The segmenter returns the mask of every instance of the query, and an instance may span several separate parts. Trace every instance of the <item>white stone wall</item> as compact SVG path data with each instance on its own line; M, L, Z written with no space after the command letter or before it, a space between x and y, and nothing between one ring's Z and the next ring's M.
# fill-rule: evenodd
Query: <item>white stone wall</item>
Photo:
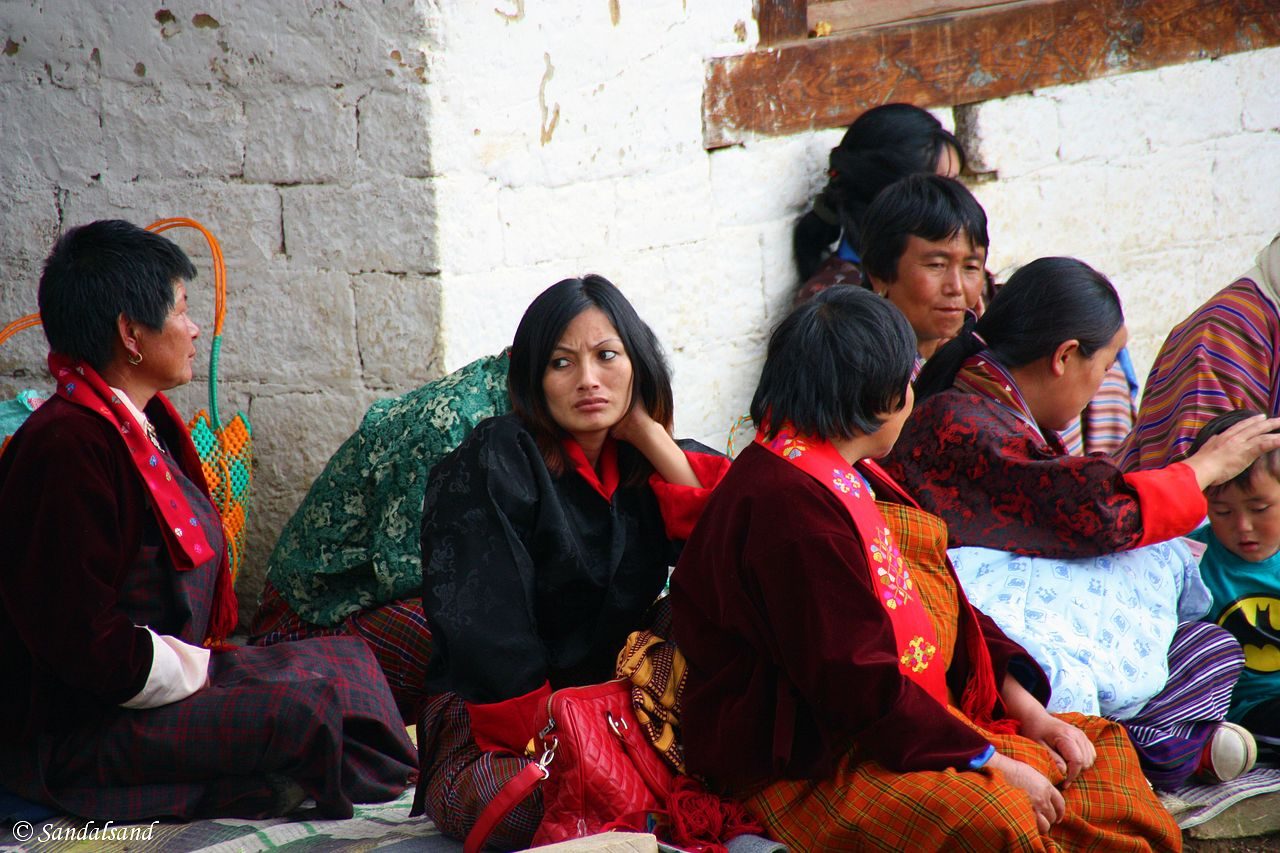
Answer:
M1078 256L1111 277L1124 301L1135 362L1143 378L1170 328L1215 292L1252 266L1254 257L1280 230L1280 49L1269 49L1045 90L956 110L977 170L990 179L973 187L991 218L992 270L1009 270L1039 256L1059 254Z
M214 228L228 257L230 298L222 381L224 408L246 407L255 429L259 461L250 568L241 592L251 602L273 538L321 466L375 396L399 392L508 343L523 309L535 294L561 277L596 271L619 283L667 345L677 380L677 431L717 446L750 397L768 330L784 311L793 287L790 228L821 182L837 130L760 140L710 153L702 149L701 102L705 58L750 47L756 36L750 0L395 0L381 4L321 0L173 2L163 8L97 0L0 1L0 317L32 311L39 262L62 227L111 214L143 222L166 215L192 215ZM1043 91L939 113L963 134L982 178L974 185L990 216L995 270L1054 253L1076 254L1109 274L1125 296L1139 369L1145 370L1168 327L1244 268L1280 224L1280 50L1273 49ZM38 383L42 339L31 331L0 351L0 392ZM177 396L185 412L202 404L201 381ZM182 239L200 260L208 257L196 240Z

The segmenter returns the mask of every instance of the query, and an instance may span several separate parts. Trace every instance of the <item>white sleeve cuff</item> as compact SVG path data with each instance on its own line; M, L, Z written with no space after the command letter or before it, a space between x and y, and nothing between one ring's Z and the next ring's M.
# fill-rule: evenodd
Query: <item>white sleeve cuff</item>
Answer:
M153 645L153 659L146 683L140 692L121 705L126 708L141 709L160 707L186 698L208 684L209 649L193 646L171 636L163 636L148 628Z

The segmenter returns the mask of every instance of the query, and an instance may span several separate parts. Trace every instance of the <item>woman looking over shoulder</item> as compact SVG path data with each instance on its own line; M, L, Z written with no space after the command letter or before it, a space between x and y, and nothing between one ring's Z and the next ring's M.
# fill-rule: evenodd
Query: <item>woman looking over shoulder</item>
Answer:
M751 411L761 428L713 494L672 578L673 636L689 664L681 721L687 764L722 790L741 797L774 837L796 850L855 849L936 850L1179 849L1179 832L1141 777L1135 756L1120 727L1101 719L1047 714L1048 681L1029 655L970 605L947 563L945 523L921 509L873 460L888 452L912 409L913 334L901 312L864 290L845 287L825 291L795 311L774 331Z
M1029 649L1053 676L1056 696L1067 694L1056 667L1080 665L1093 678L1111 655L1117 679L1076 700L1126 721L1152 781L1163 788L1182 783L1195 771L1204 746L1239 734L1220 726L1242 660L1238 646L1217 627L1194 622L1187 596L1203 585L1169 566L1186 566L1189 553L1145 552L1157 561L1129 574L1114 573L1115 556L1188 534L1207 511L1201 488L1229 480L1263 452L1280 444L1280 437L1266 435L1280 422L1254 419L1228 431L1180 464L1125 474L1109 457L1069 457L1056 433L1090 400L1127 337L1118 296L1107 278L1073 258L1041 258L1016 271L975 326L941 349L927 365L916 386L920 403L885 465L928 509L947 520L951 547L972 546L988 550L978 558L952 554L970 597ZM1104 604L1122 597L1117 586L1090 605L1109 585L1124 584L1124 577L1164 579L1151 589L1123 587L1133 603L1113 624L1089 626ZM1000 606L1010 600L1003 579L1030 566L1032 581L1019 583L1025 612L1008 613ZM1136 682L1147 688L1119 701L1111 689L1130 690ZM1247 760L1238 766L1210 768L1220 777L1237 775ZM1060 631L1042 621L1050 614L1062 620ZM1027 559L1044 557L1054 562L1037 564ZM1154 631L1137 642L1135 632ZM1082 650L1078 637L1092 639Z
M264 817L285 813L309 796L326 817L351 817L354 803L384 801L401 793L412 770L413 751L380 670L362 640L323 638L266 649L221 647L235 625L236 606L222 529L185 424L162 392L190 382L198 328L187 315L186 285L196 270L177 244L124 221L100 221L69 230L55 243L40 280L39 303L58 391L18 431L0 460L0 718L0 787L44 805L90 818L120 821L157 818Z
M529 762L522 756L551 690L607 680L613 676L616 655L630 632L644 626L645 613L664 588L669 569L729 461L692 443L678 444L670 435L673 411L669 373L657 339L614 285L595 275L558 282L533 301L518 326L510 353L509 392L513 413L484 421L430 473L422 531L423 604L434 648L427 672L428 693L439 694L426 705L419 729L422 780L414 811L425 810L448 835L464 837L498 789ZM535 796L513 811L490 838L507 848L527 846L540 818L541 804Z

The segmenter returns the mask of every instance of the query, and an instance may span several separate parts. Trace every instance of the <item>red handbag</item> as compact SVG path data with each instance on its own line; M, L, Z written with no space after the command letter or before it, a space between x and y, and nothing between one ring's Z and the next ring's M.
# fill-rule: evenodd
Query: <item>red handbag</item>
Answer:
M664 812L675 775L641 730L632 708L630 681L621 679L603 683L555 690L547 702L547 722L538 735L545 752L505 786L482 813L465 841L464 853L479 853L490 833L510 811L540 785L543 789L544 814L532 842L536 846L615 829L651 832L650 815Z

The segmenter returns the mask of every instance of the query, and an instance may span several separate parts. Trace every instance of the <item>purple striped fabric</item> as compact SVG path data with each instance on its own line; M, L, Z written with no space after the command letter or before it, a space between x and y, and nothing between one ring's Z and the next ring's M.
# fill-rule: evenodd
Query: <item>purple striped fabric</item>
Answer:
M1196 769L1201 751L1218 724L1226 718L1232 690L1244 665L1244 656L1239 644L1229 632L1209 622L1182 623L1176 630L1168 652L1169 677L1165 687L1145 705L1139 714L1123 723L1138 751L1145 774L1156 788L1168 790L1185 783Z
M1201 427L1218 414L1238 408L1248 408L1272 415L1280 415L1280 313L1252 281L1242 279L1220 291L1168 334L1147 380L1137 424L1118 456L1125 471L1161 467L1183 458Z

